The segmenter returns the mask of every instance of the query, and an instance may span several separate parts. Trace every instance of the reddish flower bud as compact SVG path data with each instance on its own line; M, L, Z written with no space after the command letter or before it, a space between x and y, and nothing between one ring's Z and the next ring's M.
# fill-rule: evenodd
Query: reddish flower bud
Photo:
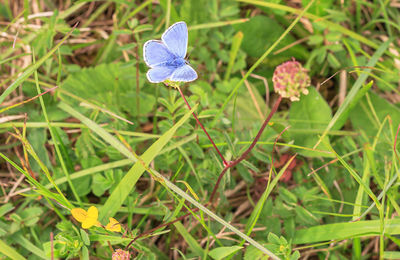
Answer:
M114 253L112 255L112 260L129 260L130 258L130 253L127 251L120 249L116 249Z
M272 80L274 85L274 90L283 97L288 98L292 101L298 101L301 93L307 95L308 93L307 87L310 85L310 79L307 73L307 70L303 68L301 64L293 59L292 61L288 61L276 67L273 76Z

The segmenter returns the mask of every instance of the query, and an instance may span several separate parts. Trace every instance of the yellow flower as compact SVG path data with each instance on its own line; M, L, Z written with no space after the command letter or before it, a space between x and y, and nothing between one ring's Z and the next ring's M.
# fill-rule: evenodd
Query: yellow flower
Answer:
M82 223L82 228L87 229L95 225L95 226L99 226L100 223L99 223L97 219L98 217L98 210L96 207L92 206L87 210L89 211L85 211L84 209L79 208L75 208L71 210L72 215L78 222Z
M119 222L115 219L111 217L109 219L109 223L105 226L106 230L114 232L121 232L121 226Z

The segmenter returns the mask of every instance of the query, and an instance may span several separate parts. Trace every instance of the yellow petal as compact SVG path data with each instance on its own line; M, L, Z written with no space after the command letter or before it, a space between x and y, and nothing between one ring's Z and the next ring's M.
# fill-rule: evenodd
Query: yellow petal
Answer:
M101 227L101 224L98 220L97 223L94 225L97 227Z
M91 218L96 219L97 222L98 214L98 210L95 206L91 206L88 210L87 215L87 217Z
M86 219L87 215L87 212L84 210L80 208L75 208L71 210L71 213L72 215L77 221L82 222Z
M97 218L93 218L87 217L82 223L82 228L87 229L97 224L98 220L97 222Z
M84 221L82 221L82 228L88 229L89 228L95 225L97 225L98 219L97 221L98 215L98 210L96 207L92 206L88 209L87 214L87 215Z
M109 223L105 226L106 230L116 232L121 232L121 226L119 222L115 219L110 217L109 219Z

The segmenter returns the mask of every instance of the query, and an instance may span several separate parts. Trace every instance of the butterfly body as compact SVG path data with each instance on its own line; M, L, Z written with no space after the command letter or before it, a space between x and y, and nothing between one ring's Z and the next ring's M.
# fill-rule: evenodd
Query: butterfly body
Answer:
M186 60L179 57L176 57L175 59L171 61L166 63L165 65L169 67L172 67L177 68L182 66L186 64Z
M145 43L143 49L145 63L151 68L146 74L149 81L153 83L159 83L168 80L179 82L189 82L197 79L197 73L188 63L185 59L188 41L188 32L186 22L178 22L169 27L164 33L161 38L161 41L154 40L150 40Z

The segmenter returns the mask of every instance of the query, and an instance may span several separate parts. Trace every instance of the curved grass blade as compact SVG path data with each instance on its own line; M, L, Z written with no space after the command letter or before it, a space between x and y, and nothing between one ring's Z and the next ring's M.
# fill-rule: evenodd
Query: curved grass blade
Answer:
M315 243L324 241L337 240L342 240L348 238L352 238L362 236L379 236L381 233L381 220L372 220L368 221L363 221L353 222L339 223L315 226L313 227L296 231L293 241L294 244L304 244ZM384 226L385 234L394 235L400 234L400 219L397 218L395 219L386 220Z
M3 240L0 240L0 252L6 256L10 257L11 259L18 260L24 260L27 258L25 258L21 255L14 249L6 244Z
M333 22L329 21L322 17L308 13L304 13L304 17L311 19L311 20L320 22L326 25L330 30L334 30L340 32L369 46L377 50L380 45L375 43L367 38L353 31ZM236 1L254 5L266 7L278 10L286 11L290 13L299 14L301 13L301 10L287 6L279 4L264 1L256 0L236 0Z

